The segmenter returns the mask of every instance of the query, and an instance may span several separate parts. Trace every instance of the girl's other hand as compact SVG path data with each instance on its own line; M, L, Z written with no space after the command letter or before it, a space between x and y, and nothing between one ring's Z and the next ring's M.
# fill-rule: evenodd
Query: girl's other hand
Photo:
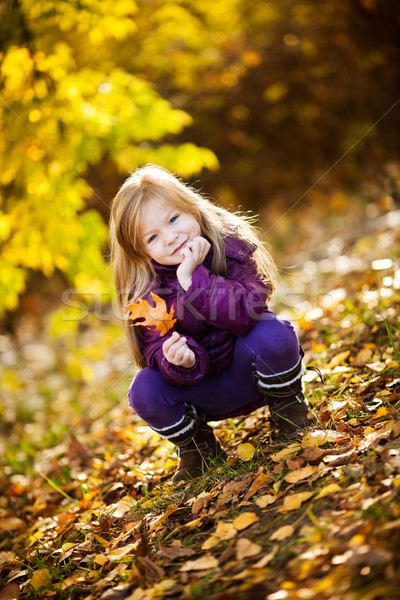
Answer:
M167 361L177 366L182 366L186 368L190 368L194 366L196 359L194 352L187 346L186 339L185 337L180 337L179 333L175 331L163 344L162 349L163 349L163 353Z
M203 236L196 236L189 242L181 252L181 255L183 259L177 270L177 277L179 282L185 291L189 288L192 282L192 276L193 272L198 265L202 264L210 249L211 245Z

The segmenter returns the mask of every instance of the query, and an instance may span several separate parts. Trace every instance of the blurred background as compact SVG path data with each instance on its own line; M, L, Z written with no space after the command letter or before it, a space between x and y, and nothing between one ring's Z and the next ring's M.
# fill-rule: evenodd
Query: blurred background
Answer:
M151 161L166 167L225 206L255 213L279 266L291 273L306 265L305 273L292 294L292 306L298 306L316 271L314 261L341 258L331 269L346 272L345 250L385 215L394 215L400 199L400 18L397 0L137 0L12 0L0 3L0 246L0 346L3 431L9 438L5 447L9 472L22 472L35 456L35 440L43 439L50 448L73 426L103 428L108 419L125 425L126 389L134 372L113 300L113 288L107 241L110 202L131 169ZM306 305L312 321L313 299ZM347 293L341 291L336 298L341 302Z

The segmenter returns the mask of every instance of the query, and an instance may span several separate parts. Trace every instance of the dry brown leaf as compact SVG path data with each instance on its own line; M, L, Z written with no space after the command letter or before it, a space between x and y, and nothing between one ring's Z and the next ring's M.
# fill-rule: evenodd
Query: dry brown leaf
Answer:
M262 547L258 544L252 542L246 538L241 538L237 541L236 548L236 559L239 561L249 557L255 556L262 551Z
M241 445L240 443L237 449L237 453L240 459L244 461L248 461L252 459L256 451L255 447L249 443L242 443Z
M271 480L271 476L269 474L261 473L257 475L247 493L245 494L244 499L246 501L254 495L263 485Z
M140 564L144 567L145 573L147 578L152 584L159 583L164 576L165 576L165 572L163 568L156 564L147 557L143 556L139 556L137 559Z
M209 570L218 567L219 564L216 558L210 554L206 554L198 559L191 561L187 561L179 570L183 572L205 570Z
M204 509L206 509L208 505L211 501L213 497L211 494L204 494L206 495L201 495L195 499L195 500L192 505L192 513L195 517L196 516Z
M167 547L163 545L159 541L159 554L164 557L171 561L172 561L178 558L189 557L194 555L195 551L189 547L176 545L174 546Z
M129 320L136 321L139 319L143 319L141 322L133 323L133 325L142 325L155 328L153 329L160 332L160 337L166 334L174 325L177 319L173 319L174 314L174 310L173 306L168 313L165 300L159 296L151 293L155 306L151 306L146 300L142 299L125 307L125 309L130 311Z
M18 600L20 596L20 589L18 584L14 582L10 582L3 587L0 592L0 600Z
M296 483L299 481L306 479L312 475L317 469L317 466L307 465L304 467L290 472L285 475L285 480L289 483Z
M307 462L312 463L316 463L321 461L325 454L325 451L317 447L307 447L300 456Z
M301 504L313 496L315 492L298 492L300 493L295 493L285 497L284 500L283 506L279 511L284 512L294 510L300 508Z
M276 540L280 541L290 536L294 533L294 527L291 525L286 525L279 528L270 536L270 540Z
M239 516L235 518L233 522L233 526L238 530L243 530L250 526L251 525L259 521L259 520L258 516L254 513L250 512L244 512L239 515Z

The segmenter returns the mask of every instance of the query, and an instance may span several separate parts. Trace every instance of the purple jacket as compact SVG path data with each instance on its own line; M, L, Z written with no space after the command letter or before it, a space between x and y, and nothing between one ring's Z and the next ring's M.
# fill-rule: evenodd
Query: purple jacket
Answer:
M166 301L168 311L173 305L177 319L174 327L162 338L157 330L139 325L142 338L142 352L148 366L158 368L166 381L175 386L184 386L200 380L208 374L215 375L230 364L237 336L245 335L252 329L259 319L261 314L267 310L266 302L268 294L268 288L262 281L257 271L256 263L252 257L255 247L250 247L236 237L226 237L225 242L225 250L227 266L227 278L210 273L213 249L211 248L203 263L196 268L192 276L192 283L187 292L181 287L176 275L177 266L164 266L154 262L158 280L152 290ZM187 344L196 355L196 362L191 369L169 363L163 355L162 346L174 330L187 337ZM147 299L153 305L150 293Z

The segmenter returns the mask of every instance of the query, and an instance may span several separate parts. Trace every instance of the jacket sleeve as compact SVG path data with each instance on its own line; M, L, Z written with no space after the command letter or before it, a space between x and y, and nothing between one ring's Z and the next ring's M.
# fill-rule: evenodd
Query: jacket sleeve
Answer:
M174 365L165 358L162 348L163 343L171 336L175 329L173 328L164 336L160 337L159 333L148 327L143 326L139 326L142 338L142 352L146 362L149 367L158 368L166 381L172 385L180 387L187 386L204 378L208 373L210 366L210 360L206 350L191 338L185 335L188 347L193 351L196 357L196 361L193 367L189 368Z
M266 303L268 295L268 288L260 279L255 261L251 258L243 262L233 259L229 259L229 267L226 279L219 275L213 274L202 264L195 269L192 276L192 284L181 297L185 309L189 310L199 318L214 326L238 336L245 335L253 328L260 318L261 314L266 311Z

